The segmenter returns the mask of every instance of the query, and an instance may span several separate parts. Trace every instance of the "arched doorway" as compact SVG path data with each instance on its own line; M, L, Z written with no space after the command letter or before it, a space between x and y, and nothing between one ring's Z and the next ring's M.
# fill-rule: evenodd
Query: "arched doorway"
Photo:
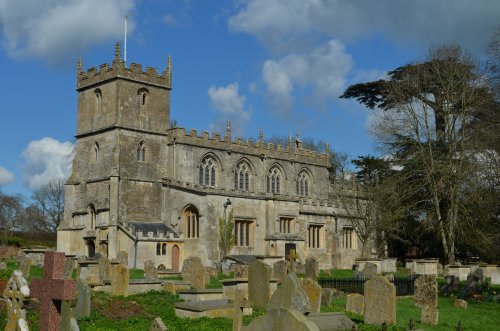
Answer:
M95 244L93 240L87 240L86 244L87 248L87 255L89 258L93 258L95 255Z
M176 245L175 244L172 248L171 260L172 270L173 272L178 273L179 271L179 259L180 251L178 246Z

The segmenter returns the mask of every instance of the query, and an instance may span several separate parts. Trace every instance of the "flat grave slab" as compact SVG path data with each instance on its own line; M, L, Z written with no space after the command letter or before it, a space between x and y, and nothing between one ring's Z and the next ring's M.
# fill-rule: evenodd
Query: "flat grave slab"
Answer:
M199 301L187 302L181 302L174 304L176 316L181 317L191 318L210 317L224 317L231 318L234 314L234 306L230 299L218 299L216 300ZM243 308L243 315L252 315L252 308Z
M180 298L186 301L201 301L218 300L224 298L223 291L222 289L184 289L176 291Z
M312 313L307 316L307 320L312 322L316 324L320 331L329 331L346 330L350 330L355 323L350 319L343 313L339 312L329 312L327 313Z

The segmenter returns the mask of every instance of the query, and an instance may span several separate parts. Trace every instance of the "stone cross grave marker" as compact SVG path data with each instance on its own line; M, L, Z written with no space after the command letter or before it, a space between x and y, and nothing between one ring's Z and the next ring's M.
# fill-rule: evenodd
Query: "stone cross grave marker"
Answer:
M376 276L365 282L364 289L364 322L368 324L383 324L384 322L388 324L394 324L396 321L396 290L394 285L386 278L382 276Z
M434 275L419 275L415 282L414 298L414 302L415 306L421 308L421 322L428 324L437 325L438 321L438 294L436 276Z
M64 280L64 268L65 254L60 252L46 251L44 259L44 275L43 279L34 279L31 284L32 288L32 297L40 299L40 315L39 326L41 330L54 331L60 329L61 312L62 300L75 300L76 286L76 282L72 280Z
M205 289L205 282L206 272L204 267L199 257L190 257L184 260L181 272L181 276L185 281L189 282L194 289Z
M315 257L309 257L306 259L305 268L305 278L309 278L315 281L319 276L319 264Z
M260 260L256 260L251 263L249 267L248 288L249 294L249 298L256 308L265 308L270 298L271 294L270 284L271 268L266 264Z
M244 299L245 291L241 289L236 289L235 294L235 298L233 302L234 311L233 320L233 326L232 330L235 331L241 331L242 329L243 313L241 308L243 307L244 303Z
M322 292L321 286L315 281L309 278L301 280L300 286L309 299L312 314L313 313L319 313L320 311Z
M25 310L21 308L23 307L24 300L30 296L30 291L27 283L20 270L15 270L9 280L3 293L3 297L7 305L7 323L5 331L30 330L26 321Z

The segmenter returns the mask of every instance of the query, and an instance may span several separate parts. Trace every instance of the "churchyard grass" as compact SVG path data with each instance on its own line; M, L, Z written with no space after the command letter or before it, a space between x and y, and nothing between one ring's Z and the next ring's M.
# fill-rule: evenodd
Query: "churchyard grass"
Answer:
M132 279L144 279L144 270L140 269L130 269L129 272L129 278Z
M428 331L450 331L455 330L459 320L461 321L463 331L464 330L496 331L500 322L500 304L491 302L482 302L476 303L469 300L467 309L458 309L453 306L454 298L439 297L439 323L435 326L419 323L420 317L420 309L414 306L412 297L406 297L397 299L397 325L387 330L403 330L407 329L410 318L414 321L415 329L422 329ZM359 330L380 330L380 327L375 327L363 324L363 316L345 311L346 298L333 299L331 306L321 308L321 312L334 311L343 311L349 317L358 324Z
M8 279L12 276L11 275L14 270L19 269L19 264L17 263L13 260L7 260L7 269L5 270L0 270L0 279ZM43 276L43 268L35 266L31 266L30 269L30 276L27 280L35 278L42 278Z
M214 289L215 288L223 288L222 283L221 281L225 279L230 279L234 278L234 272L230 272L229 275L225 275L222 273L218 273L218 274L217 278L213 277L210 277L210 283L206 285L206 288Z

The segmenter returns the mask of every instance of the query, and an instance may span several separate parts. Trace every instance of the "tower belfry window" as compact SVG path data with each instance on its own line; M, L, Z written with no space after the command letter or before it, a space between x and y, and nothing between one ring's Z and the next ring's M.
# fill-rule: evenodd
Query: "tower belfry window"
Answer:
M146 146L144 141L141 141L141 142L138 147L137 152L137 160L139 161L143 161L143 163L146 159Z

